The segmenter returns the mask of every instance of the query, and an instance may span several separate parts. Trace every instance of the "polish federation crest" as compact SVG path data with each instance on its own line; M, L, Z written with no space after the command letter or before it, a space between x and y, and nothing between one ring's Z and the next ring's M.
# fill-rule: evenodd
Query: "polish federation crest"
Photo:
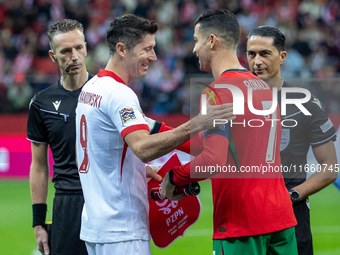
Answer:
M288 145L290 141L290 129L286 129L282 128L281 138L280 147L280 151L283 151Z
M120 112L120 115L122 122L123 125L127 123L127 122L131 120L136 119L136 118L133 108L124 108L118 112Z

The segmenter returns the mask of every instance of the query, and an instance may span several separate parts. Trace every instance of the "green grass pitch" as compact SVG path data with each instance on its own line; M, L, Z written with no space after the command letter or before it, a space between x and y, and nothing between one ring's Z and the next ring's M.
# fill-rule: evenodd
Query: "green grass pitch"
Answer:
M33 255L37 254L33 230L31 226L31 201L28 181L0 181L0 254L13 255ZM313 236L315 255L340 255L340 192L332 185L311 197L311 221ZM186 233L184 237L178 239L166 249L160 249L151 244L152 255L158 255L205 254L212 255L212 209L211 186L210 182L201 182L202 191L200 195L200 199L202 204L202 210L200 218ZM48 205L49 210L47 220L51 220L52 201L54 194L54 189L51 182L49 186Z

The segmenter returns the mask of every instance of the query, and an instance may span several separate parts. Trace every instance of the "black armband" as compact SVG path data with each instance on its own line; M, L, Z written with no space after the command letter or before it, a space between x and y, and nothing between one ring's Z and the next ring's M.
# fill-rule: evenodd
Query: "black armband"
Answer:
M172 168L169 172L169 181L171 184L176 186L176 185L173 180L173 172Z
M33 217L33 227L40 225L44 226L45 224L47 208L47 204L34 204L32 205Z
M162 122L155 121L154 125L150 133L150 134L154 134L159 133L160 129L162 125Z

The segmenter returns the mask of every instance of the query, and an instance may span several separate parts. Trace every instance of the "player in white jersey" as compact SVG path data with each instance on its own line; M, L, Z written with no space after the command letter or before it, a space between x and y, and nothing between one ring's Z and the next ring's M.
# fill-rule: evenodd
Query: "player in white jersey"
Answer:
M127 85L135 78L145 76L150 63L157 60L154 50L157 26L155 22L129 14L119 17L112 21L107 33L107 39L111 56L105 70L100 70L98 74L85 84L79 97L76 112L77 153L78 167L85 200L82 216L81 239L85 241L89 254L138 254L145 255L150 254L148 220L148 207L145 169L143 163L159 157L171 151L202 130L213 128L213 119L230 119L232 115L232 107L220 106L209 106L206 115L198 115L190 121L173 130L153 135L149 135L149 128L143 117L137 96Z
M145 191L146 187L145 168L141 160L137 158L123 140L127 134L138 129L150 130L142 115L137 96L121 79L112 72L105 70L100 70L98 74L85 85L78 99L78 107L76 111L77 123L81 129L77 148L79 172L86 202L83 210L82 227L80 237L84 240L95 243L115 242L140 239L149 240L147 211L148 203Z

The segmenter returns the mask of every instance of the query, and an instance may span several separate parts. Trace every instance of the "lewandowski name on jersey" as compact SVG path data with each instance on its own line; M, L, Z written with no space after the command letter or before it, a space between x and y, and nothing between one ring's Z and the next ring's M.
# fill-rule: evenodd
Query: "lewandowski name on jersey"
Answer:
M100 108L100 104L103 96L95 94L90 92L82 91L79 96L78 101L80 103L87 104L94 107L99 108Z

